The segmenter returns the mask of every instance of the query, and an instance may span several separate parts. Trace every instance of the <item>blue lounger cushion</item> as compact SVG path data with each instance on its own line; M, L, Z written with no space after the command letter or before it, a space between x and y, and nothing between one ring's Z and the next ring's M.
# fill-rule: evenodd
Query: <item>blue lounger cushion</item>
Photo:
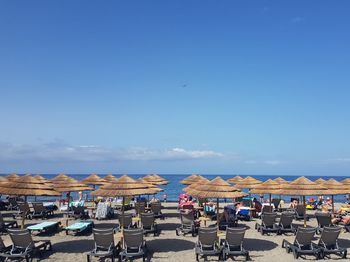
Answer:
M54 226L58 226L59 222L44 222L34 225L28 227L28 229L32 231L43 230L47 229Z
M85 230L85 229L93 224L92 221L89 221L85 222L77 222L65 228L66 230L77 231L81 231Z

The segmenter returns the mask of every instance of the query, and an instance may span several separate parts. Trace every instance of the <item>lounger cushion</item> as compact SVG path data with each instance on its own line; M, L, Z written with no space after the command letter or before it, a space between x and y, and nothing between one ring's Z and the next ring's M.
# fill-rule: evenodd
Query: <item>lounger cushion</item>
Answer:
M58 225L59 222L44 222L34 225L28 227L28 229L33 231L38 230L42 230Z

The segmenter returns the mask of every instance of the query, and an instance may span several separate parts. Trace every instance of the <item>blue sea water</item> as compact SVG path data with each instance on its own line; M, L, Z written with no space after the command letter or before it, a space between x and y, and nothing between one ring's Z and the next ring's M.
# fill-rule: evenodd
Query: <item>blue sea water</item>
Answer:
M168 180L170 184L163 186L159 186L164 189L164 192L161 192L156 195L159 199L163 199L163 195L166 194L168 201L177 201L178 197L185 185L180 184L180 181L187 177L188 175L173 174L161 175L160 176ZM253 177L262 181L266 181L268 179L274 179L278 177L278 176L262 175L254 175ZM82 180L90 174L75 174L71 175L67 174L70 176L78 180ZM334 178L339 181L349 177L347 176L321 176L321 178L326 179ZM346 195L338 195L334 196L335 202L344 202ZM279 176L281 177L288 181L291 181L297 178L297 176ZM44 178L51 179L58 174L43 174ZM135 179L145 176L145 174L134 174L129 176ZM201 175L211 180L219 175ZM234 177L234 175L220 175L225 180ZM313 181L319 178L319 176L305 176ZM282 196L282 198L288 201L290 200L290 196ZM115 177L120 177L120 174L116 174ZM77 197L77 195L72 193L73 197ZM259 200L259 196L255 195L251 196L256 196ZM102 174L101 177L106 176ZM240 176L245 177L244 174ZM42 199L38 197L37 200ZM264 197L267 198L267 195Z

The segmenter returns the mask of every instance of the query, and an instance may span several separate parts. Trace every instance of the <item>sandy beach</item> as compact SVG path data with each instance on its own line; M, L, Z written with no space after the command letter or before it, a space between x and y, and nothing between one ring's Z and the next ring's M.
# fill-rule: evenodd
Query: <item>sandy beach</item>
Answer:
M178 216L177 203L163 203L164 208L165 220L158 219L157 222L161 231L159 236L155 237L151 234L145 238L149 249L148 261L195 261L194 247L197 237L193 237L189 234L185 236L176 236L175 230L179 225L180 220ZM263 236L255 230L255 223L260 219L254 219L251 221L240 221L238 226L247 228L244 244L244 246L250 253L252 261L295 261L292 254L287 254L285 250L281 246L282 240L286 239L290 241L294 241L294 236L279 235L273 234ZM53 251L45 253L41 261L86 261L86 253L94 248L93 235L76 236L66 235L64 230L53 235L34 236L34 240L46 239L50 239L53 245ZM112 227L119 222L116 218L111 220L93 220L96 228ZM339 246L350 248L350 233L341 232ZM56 217L49 219L53 221L62 221L63 226L65 219L59 212ZM316 218L311 218L308 222L308 226L317 226ZM43 220L26 220L26 226L40 222ZM7 242L10 240L7 234L1 237ZM302 225L303 221L295 221L295 225ZM338 261L348 261L339 258L333 255ZM120 234L115 235L116 240L120 239ZM319 236L316 236L314 242L318 242ZM73 224L75 220L70 220L69 224ZM218 258L212 257L211 260L215 261ZM311 260L315 260L312 256L307 258ZM313 210L308 213L313 215ZM214 223L209 221L207 225ZM238 260L244 260L241 256ZM142 259L138 259L134 261L142 261ZM98 261L97 259L92 261Z

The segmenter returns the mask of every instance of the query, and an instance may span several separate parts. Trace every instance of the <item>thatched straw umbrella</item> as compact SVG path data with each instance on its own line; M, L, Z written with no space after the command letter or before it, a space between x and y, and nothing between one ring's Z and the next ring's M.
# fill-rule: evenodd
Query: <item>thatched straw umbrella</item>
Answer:
M272 202L271 195L274 194L278 194L280 193L280 189L282 184L279 183L274 180L268 179L268 180L258 185L254 188L250 190L250 193L261 194L269 194L269 201L271 207L271 200Z
M350 187L332 178L328 180L326 180L321 184L328 189L328 194L332 195L331 196L332 202L332 211L334 214L334 195L337 195L350 194Z
M149 182L150 183L157 185L167 185L168 183L168 181L156 175L150 175L143 177L144 180Z
M104 177L103 178L106 182L110 182L117 181L117 177L113 176L115 175L109 174Z
M8 182L9 181L6 177L2 176L0 176L0 183L4 182Z
M15 173L12 173L10 174L5 177L9 180L15 179L21 177Z
M318 179L314 181L315 183L319 184L323 184L327 181L326 180L322 178L318 178Z
M247 194L234 187L229 183L224 180L220 177L216 177L216 178L206 183L200 184L199 183L197 187L188 189L187 190L188 193L194 196L202 198L216 198L217 200L217 225L219 229L219 218L218 220L219 212L219 199L222 198L235 198L240 197L248 195Z
M263 182L250 176L248 176L243 179L235 184L235 188L236 187L240 189L244 189L244 188L249 190L254 188Z
M148 184L142 183L133 179L126 175L124 175L115 182L108 183L102 186L91 194L95 196L110 197L123 197L122 204L122 215L124 215L124 211L125 197L131 196L151 194L155 193L155 190L150 188ZM124 230L122 227L122 235Z
M59 174L50 180L53 182L56 181L62 181L62 180L70 178L70 177L65 174L61 173Z
M199 176L200 175L194 174L193 174L180 181L180 183L185 185L189 185L197 181L197 180Z
M284 184L288 183L288 181L280 177L278 177L274 179L274 181L280 184Z
M324 186L311 181L308 179L302 176L293 181L288 184L281 185L280 195L298 196L302 196L303 198L303 204L305 207L305 196L322 195L327 195L328 191L327 190ZM304 227L306 227L306 209L304 209Z
M229 183L235 184L243 180L243 178L241 176L237 175L236 176L227 180Z
M83 183L88 185L92 185L94 188L95 190L95 186L98 185L102 185L106 183L106 180L105 180L97 175L97 174L94 173L92 174L86 178L81 181Z
M32 176L26 175L28 176L22 176L17 178L13 178L7 182L2 182L0 189L0 194L13 195L21 196L25 196L25 200L29 196L58 196L61 194L49 184L44 181L41 181L36 178ZM24 227L25 215L22 218L22 228Z

